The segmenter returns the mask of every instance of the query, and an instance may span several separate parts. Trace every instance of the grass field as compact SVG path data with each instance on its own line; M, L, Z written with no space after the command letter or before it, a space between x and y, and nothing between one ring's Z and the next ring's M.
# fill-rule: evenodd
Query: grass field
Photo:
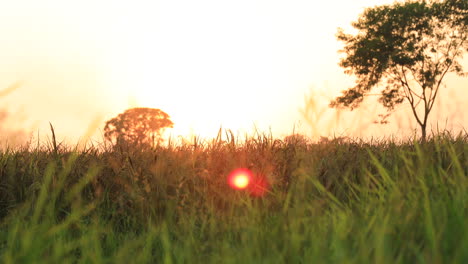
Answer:
M468 263L468 135L434 135L426 143L381 141L367 142L339 140L317 143L308 142L299 137L277 140L265 135L254 136L241 142L232 137L205 142L198 141L143 150L102 147L92 147L78 151L64 147L42 146L3 151L0 155L0 263L360 263ZM226 182L227 175L235 168L247 168L251 170L262 192L232 190Z

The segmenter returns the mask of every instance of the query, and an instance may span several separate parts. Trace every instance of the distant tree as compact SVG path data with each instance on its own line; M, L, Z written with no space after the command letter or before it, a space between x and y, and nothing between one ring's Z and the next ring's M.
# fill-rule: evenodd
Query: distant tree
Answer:
M130 144L137 146L148 145L153 145L155 141L159 141L161 139L161 135L165 128L173 127L173 123L170 119L169 115L159 109L147 108L132 108L106 122L104 129L104 137L108 140L113 142L118 145L123 143Z
M357 77L355 86L346 90L331 103L331 107L347 107L352 109L358 106L373 88L381 88L379 102L390 111L398 104L407 101L411 107L413 115L421 129L422 140L426 140L426 129L429 115L433 107L444 77L451 71L464 77L462 66L459 61L468 49L468 0L427 1L419 0L367 8L352 25L357 30L357 34L346 34L340 28L336 37L345 44L342 52L346 55L340 62L346 73Z

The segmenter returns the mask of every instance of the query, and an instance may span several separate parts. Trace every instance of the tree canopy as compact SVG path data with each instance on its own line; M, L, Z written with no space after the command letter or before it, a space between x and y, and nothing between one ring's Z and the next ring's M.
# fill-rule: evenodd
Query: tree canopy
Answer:
M464 0L426 1L415 1L397 2L393 4L367 8L352 25L357 30L357 34L347 34L340 28L336 37L345 44L342 51L345 55L340 62L340 66L345 68L345 73L356 76L356 85L346 90L330 104L334 107L347 107L352 109L359 106L365 96L374 89L380 89L379 103L391 111L396 105L407 101L410 105L414 116L421 129L423 140L426 136L426 129L428 117L433 107L444 77L450 72L465 76L460 60L468 49L468 1Z
M108 140L113 141L117 144L123 144L121 143L132 144L137 146L146 145L153 145L155 141L159 141L162 133L165 128L173 127L173 123L170 119L169 115L159 109L147 108L132 108L106 122L104 130L104 137Z

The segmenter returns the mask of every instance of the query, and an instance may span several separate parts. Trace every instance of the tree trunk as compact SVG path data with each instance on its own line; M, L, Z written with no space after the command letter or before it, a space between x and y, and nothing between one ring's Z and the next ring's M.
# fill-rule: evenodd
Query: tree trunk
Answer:
M421 131L422 135L421 136L421 140L423 143L426 142L426 127L427 123L425 122L419 126L421 126Z

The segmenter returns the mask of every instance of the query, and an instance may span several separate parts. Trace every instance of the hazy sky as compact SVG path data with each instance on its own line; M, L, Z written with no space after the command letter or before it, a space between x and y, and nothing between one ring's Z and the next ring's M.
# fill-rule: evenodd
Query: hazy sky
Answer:
M0 131L26 129L47 136L49 121L53 123L59 136L75 139L84 135L89 128L103 128L104 122L132 106L160 108L170 115L175 124L172 134L213 136L221 126L238 131L251 132L255 125L260 131L272 130L277 137L291 133L296 124L302 132L317 135L336 133L356 135L380 135L410 130L415 126L402 117L407 109L402 108L399 119L389 127L370 124L379 112L371 105L361 111L361 115L340 113L341 119L332 121L338 115L326 107L330 98L353 84L352 78L346 76L338 65L340 44L335 37L337 27L350 28L350 24L366 7L394 1L359 0L303 1L246 0L226 1L219 0L118 1L13 0L0 2L0 90L18 81L22 82L19 89L0 99L0 112L9 114ZM441 101L440 111L433 116L444 124L450 117L450 127L467 127L467 117L463 116L467 99L465 94L446 89L456 99L454 104ZM304 107L305 94L314 99L309 106L309 118L305 121L299 110ZM467 78L450 81L450 87L467 87Z

